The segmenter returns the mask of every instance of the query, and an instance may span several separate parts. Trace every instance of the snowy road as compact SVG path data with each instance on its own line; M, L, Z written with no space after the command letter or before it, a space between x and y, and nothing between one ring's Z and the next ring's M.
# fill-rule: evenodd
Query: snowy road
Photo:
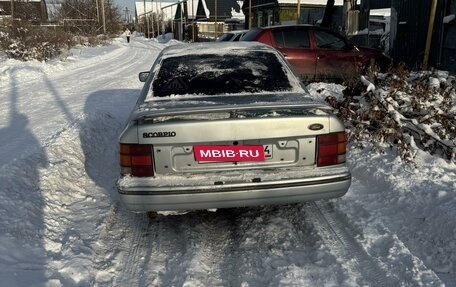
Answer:
M122 260L123 267L117 275L114 285L119 286L312 286L439 286L443 285L436 275L424 266L421 261L405 249L400 241L391 234L384 234L388 244L397 248L396 255L400 260L394 260L367 253L360 242L354 237L357 235L346 221L337 220L331 212L313 203L303 205L296 205L277 208L254 208L223 210L216 212L198 212L183 216L150 219L142 214L132 218L128 226L117 226L122 230L129 230L125 247L126 252Z
M353 185L346 197L336 200L292 205L199 211L176 216L159 215L155 217L127 212L119 202L115 184L118 173L117 160L117 137L141 87L136 74L147 69L164 45L138 37L128 45L121 39L116 39L110 47L75 49L66 61L52 64L6 62L0 69L1 90L0 139L0 281L2 286L445 286L454 286L453 251L456 247L454 236L446 242L437 242L453 235L453 204L440 223L448 222L448 232L439 231L439 237L431 243L428 235L418 233L419 210L411 209L403 216L397 216L416 202L403 200L404 195L392 198L395 181L368 174L361 162L369 161L364 153L353 153L354 175ZM455 175L454 165L442 165L447 176L435 183L427 182L429 189L437 189L442 196L454 192L451 176ZM390 212L383 214L377 205L387 204ZM411 216L414 228L401 227ZM428 252L425 248L436 248L442 252ZM436 214L444 205L432 209ZM416 233L405 236L410 230Z
M38 63L34 66L29 65L8 67L2 69L7 76L1 78L2 98L3 107L0 119L1 127L7 126L12 129L20 130L24 123L19 121L21 115L26 115L29 127L40 141L44 141L55 135L55 129L62 129L70 123L75 122L85 109L99 109L99 106L89 105L86 99L92 92L110 89L139 89L141 85L137 79L137 72L150 69L151 63L162 47L156 47L150 44L137 41L129 47L122 46L114 50L110 49L92 54L89 49L73 50L74 55L79 53L78 57L86 57L70 65L57 65L50 67L44 67ZM21 133L15 133L14 137L6 139L2 138L2 155L0 165L12 159L15 155L6 151L7 149L13 151L17 145L21 145L27 142ZM115 94L111 96L124 96L127 104L132 104L127 97L136 97L137 91L124 94ZM119 106L119 112L124 113L129 112L128 108ZM74 56L70 55L66 60L71 63ZM112 109L108 105L106 109Z

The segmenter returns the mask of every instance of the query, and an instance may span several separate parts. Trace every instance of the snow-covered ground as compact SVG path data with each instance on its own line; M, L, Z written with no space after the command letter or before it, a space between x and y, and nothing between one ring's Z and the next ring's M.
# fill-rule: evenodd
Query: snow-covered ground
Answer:
M141 88L137 73L148 69L164 44L134 36L130 44L120 37L111 46L73 49L65 58L48 63L13 61L0 56L0 252L0 286L456 286L456 166L453 162L418 151L414 164L405 163L391 149L380 154L367 143L350 145L348 158L353 177L352 187L344 197L327 201L288 205L191 212L183 215L149 218L145 215L126 212L120 202L114 185L118 175L117 138ZM339 85L316 83L307 87L314 96L341 95L343 87Z

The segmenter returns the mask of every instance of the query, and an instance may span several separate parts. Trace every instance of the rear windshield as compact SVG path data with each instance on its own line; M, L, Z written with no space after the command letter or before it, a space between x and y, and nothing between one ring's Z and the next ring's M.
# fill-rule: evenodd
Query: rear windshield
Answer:
M286 70L275 54L269 52L259 51L252 51L247 53L232 54L183 55L164 59L152 84L153 96L158 97L189 94L200 95L209 95L268 92L291 91L292 87Z
M258 33L259 35L262 31L262 29L254 28L250 30L242 37L242 41L254 41L257 39Z

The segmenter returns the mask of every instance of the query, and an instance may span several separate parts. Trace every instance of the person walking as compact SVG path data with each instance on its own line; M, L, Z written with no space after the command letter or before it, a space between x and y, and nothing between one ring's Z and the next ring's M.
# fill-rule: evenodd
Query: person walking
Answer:
M130 41L131 32L127 27L124 33L126 37L127 41L128 44Z

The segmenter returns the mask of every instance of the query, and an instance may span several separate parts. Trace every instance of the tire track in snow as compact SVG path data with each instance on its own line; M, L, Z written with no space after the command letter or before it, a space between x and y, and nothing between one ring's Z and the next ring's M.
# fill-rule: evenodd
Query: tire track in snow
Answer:
M11 117L11 110L16 110L21 113L26 110L27 122L37 140L41 143L54 134L54 130L59 130L73 123L77 118L87 107L87 100L92 97L94 93L102 94L102 90L106 88L117 90L120 95L124 90L133 88L139 90L142 84L138 81L137 73L145 69L149 69L156 55L161 50L153 46L144 44L138 41L137 47L122 47L115 49L100 57L104 61L94 63L93 59L83 60L81 65L65 62L63 71L58 73L54 71L47 71L40 66L35 68L31 67L26 69L33 76L33 80L26 83L22 82L21 71L12 71L10 77L12 82L3 91L4 106L0 111L0 122L6 125L11 125L16 119ZM24 138L23 134L18 134L11 138L6 152L13 150L14 145L23 144ZM36 99L38 104L30 105L30 98ZM10 160L9 156L5 156L5 162ZM131 96L125 95L126 100ZM109 94L104 97L108 98Z
M115 256L118 251L113 248L116 244L123 237L122 232L114 233L117 230L123 230L118 226L119 222L119 204L113 204L110 209L102 224L102 229L96 242L93 248L95 254L93 262L93 270L95 270L94 275L94 286L113 286L113 281L115 277L113 269Z
M132 213L124 209L118 201L111 208L103 223L104 227L94 248L96 255L93 268L96 270L95 275L95 282L94 286L140 286L141 272L140 268L144 253L148 246L148 241L147 237L149 221L146 214L140 214Z
M144 251L150 248L148 234L149 219L147 214L142 214L130 213L125 210L121 216L126 216L127 218L126 227L131 227L124 232L128 236L124 239L127 245L127 249L125 252L124 258L122 258L122 267L120 268L118 276L114 282L114 286L140 286L141 274L140 275L141 270L135 267L141 266L141 261L144 260Z
M306 209L311 217L306 219L313 225L315 229L322 238L331 252L335 254L337 258L342 261L347 268L351 269L351 273L355 273L360 274L357 284L361 285L376 286L414 286L418 285L433 286L444 286L440 280L432 271L425 267L423 263L406 250L405 246L399 241L397 237L388 235L388 239L392 241L391 246L396 247L391 249L400 251L391 251L400 253L395 255L398 259L391 262L385 262L366 251L363 246L356 238L358 232L346 221L330 207L328 203L316 202L306 203ZM410 262L411 266L403 266L405 262Z
M152 242L149 249L145 253L145 263L141 268L144 276L139 286L180 286L183 284L175 283L177 275L182 274L186 263L185 256L188 251L189 239L186 230L186 215L169 216L155 215L149 227L149 238Z
M125 255L121 257L118 274L113 286L181 286L185 285L208 286L238 286L239 258L240 252L238 252L240 234L239 227L240 216L244 213L237 210L228 209L215 212L197 211L182 215L165 216L159 215L150 219L146 215L137 214L117 228L124 228L124 246L120 247ZM116 220L122 220L121 216L128 216L128 214L120 214Z
M153 286L182 286L188 284L202 286L216 286L227 285L221 283L227 278L222 278L225 274L224 265L226 257L230 257L233 233L231 221L234 217L230 209L216 212L197 211L177 216L159 216L156 224L151 227L157 230L156 239L150 255L151 259L147 272L153 274L148 283Z
M231 243L229 248L224 249L224 262L219 266L222 273L222 286L279 286L288 284L294 286L306 286L310 284L321 285L340 282L341 273L334 269L326 269L315 268L313 259L317 258L319 251L314 248L316 238L309 234L310 228L303 225L296 224L297 221L301 221L301 215L296 205L281 205L277 206L250 207L236 210L236 214L231 221ZM326 273L324 278L315 278L321 272Z
M41 74L45 76L50 75L50 76L57 75L49 80L56 81L61 81L65 82L73 76L78 76L72 78L76 79L80 76L89 73L96 76L104 75L101 73L95 73L101 69L99 68L106 67L105 72L119 72L118 67L123 68L131 64L138 65L136 57L140 59L150 54L151 51L160 50L164 46L155 45L151 42L144 42L141 40L135 43L134 47L130 47L127 45L122 45L116 44L117 48L95 58L91 57L73 62L68 62L62 59L56 66L55 71L51 66L50 70L44 70L40 67L37 67L32 64L27 69L37 70L35 74ZM22 68L15 67L12 71L7 70L2 73L9 74L8 78L20 77L20 83L13 85L6 85L2 87L5 93L9 93L13 89L18 89L18 87L27 87L27 91L29 86L35 87L42 82L42 77L22 77L20 72ZM110 66L102 65L106 63L115 63ZM64 67L57 72L61 63ZM150 60L154 60L153 56ZM90 79L90 77L86 77L85 78ZM149 63L151 66L152 62Z
M216 212L202 212L195 223L193 228L189 231L190 243L192 248L189 253L188 263L186 267L186 273L191 275L185 277L183 284L195 284L205 286L232 286L233 279L230 275L233 271L234 266L231 262L232 254L236 245L236 227L238 223L238 214L236 209L223 209Z
M346 277L355 276L352 280L356 285L375 286L442 286L440 281L428 274L428 281L422 281L397 274L396 266L386 263L365 251L362 245L355 237L358 232L340 217L331 207L318 203L310 203L303 206L286 206L282 208L220 210L214 213L201 211L178 216L159 216L153 220L142 214L131 214L124 210L117 220L125 218L119 227L124 229L124 252L114 286L241 286L245 284L252 286L273 286L287 282L295 285L315 283L351 284ZM335 259L342 264L341 269L333 266L326 272L330 278L316 278L311 276L322 276L322 269L316 273L309 275L312 270L308 257L315 257L314 252L322 253L315 248L315 239L310 233L313 226ZM268 237L280 225L278 239L268 242ZM424 268L420 263L414 261L409 272L415 272ZM397 263L402 265L403 257Z
M385 271L379 267L377 263L372 259L344 228L344 224L336 223L335 219L324 209L320 203L312 202L306 205L310 217L308 219L322 238L332 252L345 263L348 268L352 269L355 273L360 275L357 283L361 285L378 286L398 286L401 284L396 280L392 281L387 275Z
M138 43L137 45L141 44L141 47L123 47L114 52L110 53L111 57L104 63L89 63L89 65L79 67L62 74L57 77L56 81L63 80L76 75L79 83L89 83L96 79L97 87L98 90L103 88L115 86L123 87L130 82L138 85L137 74L142 69L142 66L146 66L148 71L151 67L156 54L161 50L161 48ZM151 59L148 61L138 62L138 59ZM126 75L119 80L119 75L123 75L122 74ZM136 71L135 73L131 73L131 71ZM98 83L103 82L101 86ZM122 80L125 78L129 80Z

